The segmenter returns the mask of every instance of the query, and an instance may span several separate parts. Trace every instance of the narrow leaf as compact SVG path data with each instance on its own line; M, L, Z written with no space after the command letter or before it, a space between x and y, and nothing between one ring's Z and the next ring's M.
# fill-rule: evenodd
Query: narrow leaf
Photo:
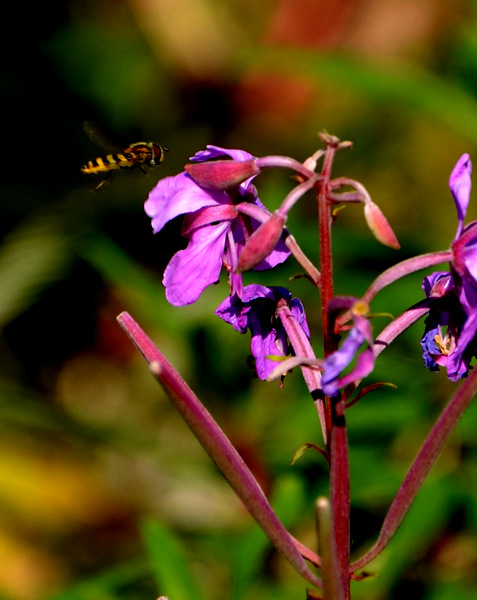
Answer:
M205 600L203 595L188 564L183 552L177 540L167 528L155 521L147 520L142 527L142 533L148 555L159 593L165 593L175 600Z

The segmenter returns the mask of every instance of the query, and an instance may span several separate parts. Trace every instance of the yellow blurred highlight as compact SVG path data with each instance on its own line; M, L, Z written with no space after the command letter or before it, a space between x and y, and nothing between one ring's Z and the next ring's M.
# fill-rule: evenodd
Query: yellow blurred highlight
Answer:
M116 504L104 484L88 464L67 456L59 450L56 455L25 450L15 445L4 444L0 448L0 505L3 514L8 514L9 522L17 520L30 528L43 531L60 531L86 524L93 524L101 520L105 515L113 510Z
M5 598L9 598L13 600L37 600L52 592L52 589L60 589L66 580L63 566L46 551L35 546L31 543L23 541L5 532L3 525L0 529L0 595Z
M176 0L172 2L165 0L157 0L153 2L145 0L130 0L129 5L140 27L155 53L159 56L166 54L175 67L199 78L218 74L224 70L234 48L234 42L237 38L236 23L233 19L227 18L227 11L215 10L215 6L205 0Z

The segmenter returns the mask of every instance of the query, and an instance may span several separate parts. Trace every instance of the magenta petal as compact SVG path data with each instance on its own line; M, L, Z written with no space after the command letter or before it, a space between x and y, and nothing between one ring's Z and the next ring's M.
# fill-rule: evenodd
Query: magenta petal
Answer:
M458 215L458 227L457 236L461 233L469 202L470 197L472 165L468 154L463 154L456 164L449 178L449 186L455 202Z
M352 372L340 379L339 383L339 387L344 387L351 383L362 379L370 374L374 370L375 357L372 348L367 348L364 352L357 357L356 365Z
M360 380L371 373L374 367L375 357L372 348L372 343L371 326L368 319L356 313L353 317L355 324L344 341L339 349L328 356L323 363L323 373L322 380L324 393L329 396L334 396L338 394L340 388L344 387L350 383ZM340 376L353 359L364 342L367 342L368 346L356 359L356 364L351 372L341 377Z
M144 207L146 214L152 218L152 226L155 233L159 232L166 223L179 215L194 212L204 207L230 204L230 198L223 192L215 190L206 190L200 187L185 172L178 175L162 179L150 193Z
M264 337L257 335L251 337L251 352L255 359L255 367L257 375L261 380L266 381L268 377L277 366L277 362L270 360L267 356L280 356L282 357L286 355L286 348L281 352L277 347L277 343L276 332L271 331Z
M207 145L206 150L200 151L190 158L190 160L201 162L212 160L222 157L222 158L226 157L236 161L245 161L255 158L251 154L245 151L236 149L227 149L213 145Z
M450 380L454 382L466 375L468 371L468 364L469 360L464 360L464 355L467 349L474 339L477 332L477 314L474 312L469 316L462 329L458 341L457 346L453 352L448 356L447 367L447 374Z
M286 336L284 330L278 331L262 320L262 315L251 311L249 315L249 320L248 325L251 332L251 350L252 354L255 359L255 367L258 377L262 380L266 380L278 363L267 358L267 356L286 356Z
M340 386L339 376L342 372L351 362L364 341L364 337L358 329L355 327L350 330L348 335L343 342L340 349L330 354L325 360L323 364L323 373L322 380L324 393L329 396L334 396L338 394Z
M164 272L163 283L166 288L166 298L172 305L181 306L195 302L206 287L218 281L222 264L222 260L227 232L230 227L228 221L217 225L200 228L194 231L186 249L175 253Z
M475 286L475 282L477 282L477 222L474 221L465 227L464 231L458 239L454 241L452 248L454 255L453 265L459 275L470 282Z

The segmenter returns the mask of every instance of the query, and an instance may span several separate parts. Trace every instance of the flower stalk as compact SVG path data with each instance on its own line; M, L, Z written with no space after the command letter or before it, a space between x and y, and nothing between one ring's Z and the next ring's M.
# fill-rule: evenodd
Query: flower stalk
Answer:
M119 323L150 365L151 372L163 387L172 402L187 424L255 519L274 544L290 562L303 578L313 585L321 588L321 581L308 567L293 540L272 509L258 483L234 447L221 429L182 378L128 313L121 313L118 317Z
M474 370L464 382L444 409L431 430L412 464L387 513L380 532L378 539L372 548L364 555L350 566L350 572L355 572L366 565L383 551L402 522L449 437L464 412L477 393L477 370Z

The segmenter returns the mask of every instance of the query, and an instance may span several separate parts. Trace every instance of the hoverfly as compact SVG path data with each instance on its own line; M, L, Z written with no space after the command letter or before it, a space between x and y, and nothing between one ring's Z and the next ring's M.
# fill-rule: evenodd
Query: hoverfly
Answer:
M96 188L96 190L100 188L111 175L114 170L123 169L133 169L137 168L146 173L145 167L149 167L160 164L164 158L164 153L169 150L154 142L138 142L130 145L122 151L114 152L87 162L80 170L86 174L98 174L105 173L106 175L102 182ZM89 134L89 128L85 123L85 129L87 128Z

